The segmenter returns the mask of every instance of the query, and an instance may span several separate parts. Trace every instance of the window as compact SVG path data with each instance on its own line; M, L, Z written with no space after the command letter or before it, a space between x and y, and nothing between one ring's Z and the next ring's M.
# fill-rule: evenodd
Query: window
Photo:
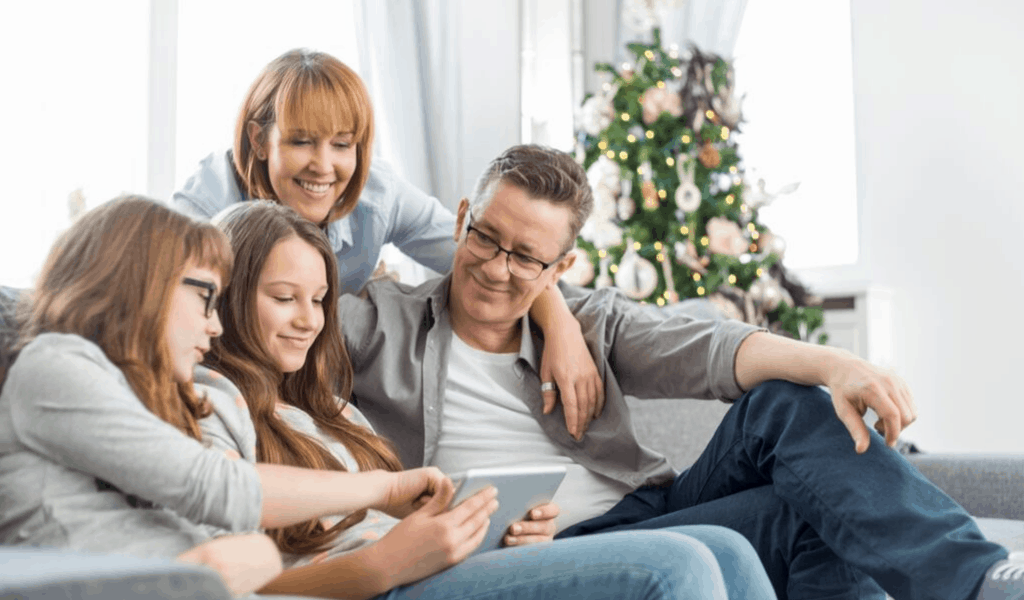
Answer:
M747 170L753 169L766 180L768 192L791 182L801 182L797 192L777 198L772 205L760 211L761 220L787 241L785 264L795 269L856 263L858 250L856 176L854 136L850 7L848 1L826 2L816 0L749 1L734 52L737 94L746 94L743 105L745 122L737 139Z
M269 0L229 1L169 0L96 0L85 2L52 0L5 5L0 20L0 46L7 85L0 99L4 115L5 143L0 146L5 185L0 207L0 285L30 287L54 239L70 223L69 197L84 199L84 208L90 208L125 192L167 196L158 182L148 181L148 142L161 123L150 124L150 77L165 78L152 87L174 93L174 130L163 135L169 141L164 160L174 161L175 190L195 169L200 158L231 146L236 113L250 83L265 64L290 48L305 47L326 51L357 69L355 1L294 0L286 6ZM177 48L175 65L151 65L150 34L157 41L168 37ZM177 6L177 22L149 12L152 7L172 11Z
M4 187L0 208L0 285L30 286L57 234L69 225L69 196L76 194L89 208L124 192L146 191L149 4L135 0L104 0L101 7L98 2L21 2L5 5L0 22L0 44L5 84L0 104L4 120L4 142L0 147Z
M175 170L178 189L195 170L199 161L213 151L222 151L231 147L238 110L249 86L263 67L285 51L300 47L323 51L336 57L358 72L359 68L353 0L326 2L322 0L294 0L286 4L270 0L250 0L243 2L179 0L177 102Z

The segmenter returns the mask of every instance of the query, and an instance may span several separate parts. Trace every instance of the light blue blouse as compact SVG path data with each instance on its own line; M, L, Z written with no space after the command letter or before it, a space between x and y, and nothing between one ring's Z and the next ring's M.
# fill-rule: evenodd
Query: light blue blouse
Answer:
M450 271L456 246L453 237L455 217L439 200L426 194L402 178L387 164L375 159L371 166L367 182L353 212L343 219L329 223L326 232L338 262L341 293L357 293L370 277L378 262L382 246L389 242L421 264L439 273ZM212 153L201 161L198 169L172 197L173 208L197 218L209 219L230 205L250 199L240 190L229 151Z

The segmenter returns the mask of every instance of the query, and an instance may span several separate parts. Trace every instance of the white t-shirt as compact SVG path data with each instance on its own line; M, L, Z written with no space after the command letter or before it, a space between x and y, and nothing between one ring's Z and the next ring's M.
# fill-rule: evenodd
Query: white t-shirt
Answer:
M448 474L472 468L523 465L566 465L567 474L554 498L561 511L556 523L559 530L607 511L633 489L576 464L549 439L531 413L529 405L542 402L540 390L529 385L517 360L519 354L495 354L472 348L453 333L440 437L432 464Z

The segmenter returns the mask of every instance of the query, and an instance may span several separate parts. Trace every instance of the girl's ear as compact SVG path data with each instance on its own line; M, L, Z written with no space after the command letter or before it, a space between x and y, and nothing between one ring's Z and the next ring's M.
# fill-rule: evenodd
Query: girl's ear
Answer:
M250 121L247 125L247 132L250 143L253 148L258 160L262 161L267 159L267 154L266 154L263 142L262 129L256 121Z

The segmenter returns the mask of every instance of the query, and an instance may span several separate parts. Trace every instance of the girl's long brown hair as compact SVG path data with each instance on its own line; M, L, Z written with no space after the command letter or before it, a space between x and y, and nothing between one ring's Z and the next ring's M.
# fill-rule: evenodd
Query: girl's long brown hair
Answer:
M173 363L164 336L168 320L172 295L189 263L219 271L223 283L228 281L232 265L232 253L225 235L213 226L190 219L150 199L124 195L86 213L58 238L50 252L34 289L22 300L18 348L22 348L38 335L47 332L77 334L96 343L125 376L134 393L151 412L198 440L201 436L197 421L212 411L206 400L197 396L191 383L176 383L173 377Z
M257 457L259 461L316 469L345 471L345 467L318 441L293 429L274 412L277 399L309 414L320 428L330 433L349 450L361 470L382 469L400 471L401 464L389 442L343 417L342 411L351 392L353 371L342 335L337 313L338 289L337 265L327 239L318 227L283 205L265 201L237 204L229 213L220 217L218 224L228 236L235 253L236 265L228 291L220 297L218 308L225 334L213 341L205 362L236 384L247 402L257 432ZM276 244L292 237L299 237L318 251L326 266L328 289L321 303L324 313L324 327L310 348L304 365L295 373L282 373L271 357L263 342L256 304L259 280L268 256ZM318 519L268 532L282 551L304 555L320 550L344 530L364 518L365 510L350 515L332 528L326 529Z
M249 136L249 125L254 122L259 128L259 143L265 143L270 128L277 124L284 130L299 129L331 137L340 132L352 132L357 156L356 167L347 186L326 217L327 222L338 220L349 214L356 205L369 174L374 134L374 115L369 95L362 81L354 71L330 54L302 49L294 49L283 54L267 65L252 84L244 100L236 122L233 149L233 159L240 186L249 198L279 200L271 184L267 161L259 159Z

